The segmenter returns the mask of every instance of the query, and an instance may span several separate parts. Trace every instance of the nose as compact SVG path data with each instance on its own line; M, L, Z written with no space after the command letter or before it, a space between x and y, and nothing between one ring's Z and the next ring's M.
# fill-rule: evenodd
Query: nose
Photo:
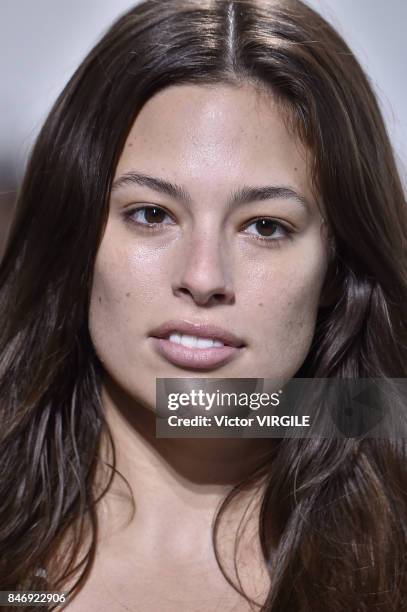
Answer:
M191 236L189 242L178 261L179 265L173 287L173 294L193 302L200 306L211 306L217 304L232 304L235 300L235 294L232 284L231 271L225 245L219 236L212 235L208 233L204 236L201 230L199 236L195 235Z

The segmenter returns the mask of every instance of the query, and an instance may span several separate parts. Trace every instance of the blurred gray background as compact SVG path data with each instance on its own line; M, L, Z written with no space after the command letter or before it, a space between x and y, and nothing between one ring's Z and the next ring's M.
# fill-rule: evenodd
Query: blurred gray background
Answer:
M6 234L17 188L20 184L29 150L53 102L82 59L113 21L137 2L125 0L1 0L0 8L0 250ZM307 0L310 5L318 10L344 37L357 56L370 77L380 102L394 146L403 180L406 186L407 148L406 142L407 128L406 80L407 54L406 34L407 24L407 0Z

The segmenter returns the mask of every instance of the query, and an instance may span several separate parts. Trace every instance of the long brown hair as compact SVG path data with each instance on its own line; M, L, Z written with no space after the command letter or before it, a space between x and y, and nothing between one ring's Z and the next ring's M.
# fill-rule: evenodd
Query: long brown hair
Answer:
M20 193L14 221L0 270L0 475L0 589L59 589L79 568L83 579L95 553L97 526L94 484L102 434L108 432L99 395L101 370L89 337L87 317L94 262L107 219L112 176L128 132L144 102L163 88L180 83L236 83L247 81L269 90L284 109L288 124L311 152L313 186L324 204L335 251L326 286L337 298L319 312L313 344L300 373L305 377L407 377L407 208L392 149L375 96L363 71L342 38L316 12L298 0L146 0L119 19L85 59L56 102L35 144ZM266 463L228 496L215 524L214 541L224 508L234 496L260 478L264 486L258 527L266 564L272 563L272 586L261 610L267 612L403 611L407 594L407 447L404 440L340 439L279 440ZM89 539L88 553L81 560L77 555L84 533ZM60 557L56 551L68 532L71 545ZM48 567L48 579L37 570Z

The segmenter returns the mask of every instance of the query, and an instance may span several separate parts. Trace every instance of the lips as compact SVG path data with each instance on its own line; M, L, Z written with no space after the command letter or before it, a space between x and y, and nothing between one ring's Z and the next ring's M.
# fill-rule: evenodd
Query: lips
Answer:
M209 370L224 365L240 354L245 345L243 341L234 334L217 326L206 324L183 321L169 321L151 331L151 339L156 352L167 361L181 368L205 370ZM205 339L214 341L211 347L205 347L203 342L198 342L198 346L194 345L193 338ZM182 337L188 345L179 342Z
M179 321L173 320L165 323L154 329L150 335L157 338L169 339L170 335L177 333L183 335L196 336L194 337L216 340L221 342L225 345L240 348L244 346L244 342L234 334L219 327L214 325L202 323L197 323L185 321Z

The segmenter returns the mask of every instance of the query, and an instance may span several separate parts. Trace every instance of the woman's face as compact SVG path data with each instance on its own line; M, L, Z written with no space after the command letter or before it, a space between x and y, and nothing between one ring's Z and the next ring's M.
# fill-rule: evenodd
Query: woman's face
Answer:
M93 343L108 375L126 393L149 407L155 406L155 377L290 378L298 371L310 348L327 264L327 247L321 215L313 198L304 148L286 129L281 113L270 94L260 93L251 86L207 85L181 85L164 89L144 105L130 132L115 173L108 222L95 264L90 311L90 330ZM209 341L196 343L196 337L205 338Z

